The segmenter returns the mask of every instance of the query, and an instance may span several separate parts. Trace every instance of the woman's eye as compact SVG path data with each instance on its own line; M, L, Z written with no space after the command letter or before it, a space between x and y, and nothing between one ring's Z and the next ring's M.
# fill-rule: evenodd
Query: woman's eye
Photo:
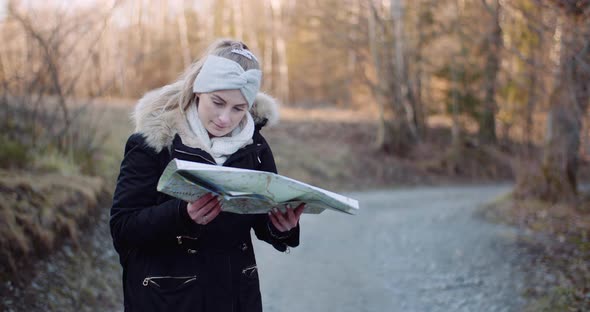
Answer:
M219 102L212 102L217 106L222 106L223 104Z
M234 111L235 110L240 112L244 110L240 108L234 107Z

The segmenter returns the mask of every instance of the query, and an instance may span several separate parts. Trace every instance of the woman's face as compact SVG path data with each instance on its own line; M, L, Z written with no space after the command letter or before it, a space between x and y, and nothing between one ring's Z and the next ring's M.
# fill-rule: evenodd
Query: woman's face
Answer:
M226 135L236 128L245 115L248 109L248 105L246 100L240 90L223 90L199 94L198 115L203 125L211 136L219 137Z

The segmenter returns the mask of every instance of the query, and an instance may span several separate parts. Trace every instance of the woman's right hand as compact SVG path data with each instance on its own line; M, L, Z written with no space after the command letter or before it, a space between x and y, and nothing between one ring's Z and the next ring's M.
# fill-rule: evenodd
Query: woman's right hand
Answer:
M211 193L202 196L195 201L188 203L187 208L188 213L192 220L196 223L201 225L205 225L212 221L221 211L221 206L220 199Z

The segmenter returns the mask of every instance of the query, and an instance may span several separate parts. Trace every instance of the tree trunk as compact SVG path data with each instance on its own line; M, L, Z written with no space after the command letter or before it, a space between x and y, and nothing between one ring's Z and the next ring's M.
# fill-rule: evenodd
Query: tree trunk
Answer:
M179 34L180 40L180 44L183 56L184 66L186 69L191 63L191 54L188 39L187 23L185 13L184 3L181 1L181 6L179 14L178 23Z
M537 67L539 63L539 53L542 46L542 36L537 34L538 38L537 42L531 44L530 48L531 54L530 53L531 64L528 76L528 85L527 100L525 116L525 124L524 133L526 145L526 157L533 157L533 139L532 135L534 132L534 124L533 120L536 104L538 100L537 91L538 84L537 78L538 72ZM533 31L531 28L529 31Z
M232 10L233 8L233 22L235 30L235 36L237 40L245 40L243 31L245 27L247 29L243 22L242 5L242 0L234 0L233 3Z
M495 0L495 8L491 9L493 16L493 24L492 31L487 40L487 54L485 75L486 87L483 109L480 115L479 128L479 138L482 143L493 144L497 142L495 117L496 113L496 103L495 99L496 91L496 79L499 69L499 56L502 43L502 32L500 26L500 11L501 7L499 1Z
M232 25L231 13L231 9L227 7L232 4L229 0L223 0L221 5L220 7L221 11L220 16L221 14L221 36L224 37L234 37L233 29L234 30L235 29Z
M425 25L422 18L422 14L430 9L430 5L422 2L424 1L418 1L416 5L418 6L417 13L416 24L415 26L418 32L418 38L414 54L414 63L415 67L413 75L413 79L414 83L412 88L414 101L416 126L419 138L424 138L428 129L426 122L426 117L423 100L423 85L424 63L424 48L426 45Z
M270 3L267 3L264 8L265 13L266 25L266 33L264 45L264 52L263 56L266 90L274 90L275 83L273 55L274 53L274 43L275 31L273 27L273 11Z
M202 41L209 42L214 35L215 37L215 6L212 4L208 4L205 8L206 14L199 14L197 19L198 23L198 26L196 30L197 37Z
M345 89L341 91L346 93L343 97L346 105L350 105L353 100L352 96L352 92L354 92L354 88L353 83L357 66L357 54L358 52L356 48L348 48L347 67L347 75L345 81ZM356 45L359 40L358 36L358 32L356 30L358 27L360 19L360 0L351 0L350 6L351 6L348 29L349 29L349 39L352 44Z
M243 40L248 46L250 50L254 52L257 55L263 56L261 48L261 45L264 45L260 38L264 38L268 36L267 35L264 25L259 17L261 7L258 5L254 6L249 3L245 5L241 3L243 1L240 1L241 17L241 24L244 29L242 30ZM260 4L265 6L265 3Z
M385 131L386 127L385 120L385 107L382 84L385 80L382 73L381 59L379 53L379 47L377 35L376 10L373 0L370 0L368 17L369 45L369 50L370 50L376 77L376 82L373 88L378 109L379 117L376 137L375 142L375 148L379 150L383 149L385 144Z
M395 115L396 120L394 124L394 130L396 133L394 136L394 150L398 151L405 150L405 147L418 138L415 122L415 112L408 99L408 89L407 82L404 45L404 11L402 0L393 0L390 7L394 31L394 58L393 63L395 70L395 80L393 84L394 106Z
M276 36L275 38L278 68L278 87L276 91L279 99L286 103L289 99L289 88L288 69L285 33L284 11L280 0L271 0L271 11L273 28L276 32Z
M569 11L563 19L560 65L559 77L550 97L550 107L547 123L544 151L539 178L527 182L531 184L516 190L522 194L535 196L549 201L570 200L575 198L577 194L576 172L578 164L578 156L580 145L580 132L582 128L582 118L586 112L590 98L590 31L590 20Z
M451 65L450 69L451 73L451 88L452 92L451 105L452 117L451 140L451 153L456 154L460 152L462 148L462 134L463 136L462 126L459 119L460 112L459 105L458 91L460 87L464 87L465 83L459 80L459 75L457 71L458 66L461 72L465 72L463 63L456 58L459 56L453 55L451 57ZM460 56L462 60L466 58L465 36L464 36L459 28L459 23L463 17L465 8L465 3L461 0L455 0L456 14L455 16L456 20L453 27L452 32L457 35L457 39L459 40L460 50Z
M451 75L452 83L451 87L453 91L452 96L452 103L451 101L452 111L451 146L452 150L458 150L461 145L461 126L459 120L459 113L457 93L459 82L458 82L456 66L457 66L457 61L456 63L455 58L453 55L451 66Z

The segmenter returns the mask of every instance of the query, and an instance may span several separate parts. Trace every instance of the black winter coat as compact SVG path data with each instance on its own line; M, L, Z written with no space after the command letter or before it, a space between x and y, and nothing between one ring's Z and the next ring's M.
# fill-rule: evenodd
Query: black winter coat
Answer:
M249 230L253 228L257 238L272 244L278 251L284 251L289 247L296 247L299 243L299 225L287 233L281 233L274 227L266 214L246 215L222 212L207 225L198 225L191 220L186 209L187 203L156 191L157 182L166 165L173 158L206 163L215 163L212 157L202 150L185 146L178 135L174 136L173 145L158 153L147 145L144 135L136 133L130 136L127 142L113 201L110 223L112 237L123 268L123 282L125 311L199 311L232 312L262 311L261 298L255 257ZM276 167L270 147L260 133L258 125L253 138L253 143L239 150L228 158L223 166L276 172Z

